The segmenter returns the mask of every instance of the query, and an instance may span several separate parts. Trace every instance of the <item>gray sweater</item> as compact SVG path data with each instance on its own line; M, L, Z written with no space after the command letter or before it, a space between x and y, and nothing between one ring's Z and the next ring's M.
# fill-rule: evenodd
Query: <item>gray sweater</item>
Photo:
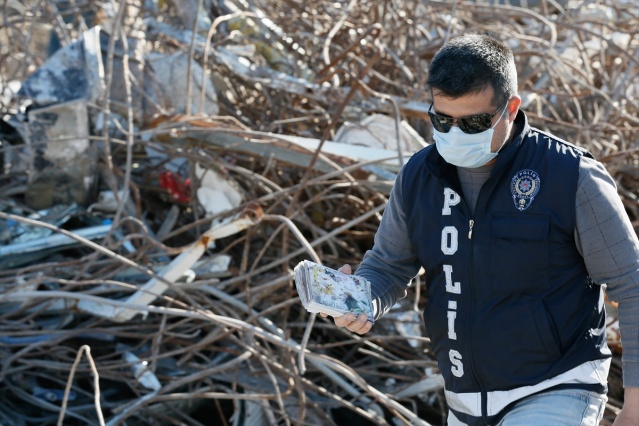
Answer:
M639 242L618 194L615 183L602 164L594 160L582 156L576 201L576 220L575 239L577 247L583 257L588 271L594 282L607 285L607 294L610 299L619 302L618 313L623 349L623 374L624 386L639 386ZM410 241L404 213L401 208L402 200L401 186L402 172L400 172L393 188L379 228L376 234L373 248L367 252L356 274L365 277L371 282L373 295L375 316L379 318L393 306L397 300L406 296L406 290L421 267L417 259L415 251ZM458 169L464 199L473 211L479 190L490 174L491 165L476 169Z

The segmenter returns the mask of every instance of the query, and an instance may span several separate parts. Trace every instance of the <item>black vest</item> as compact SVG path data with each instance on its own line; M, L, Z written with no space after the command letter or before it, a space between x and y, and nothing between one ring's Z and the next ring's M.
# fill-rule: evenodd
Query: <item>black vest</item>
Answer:
M536 384L565 372L587 361L610 357L605 341L605 312L600 303L600 287L590 280L584 262L575 245L575 204L580 156L592 156L586 151L528 126L524 115L521 111L516 121L521 131L500 153L489 178L481 189L473 217L463 200L456 169L441 158L434 144L414 155L405 167L402 187L405 213L411 240L426 271L428 299L423 317L447 390L455 393L505 391Z

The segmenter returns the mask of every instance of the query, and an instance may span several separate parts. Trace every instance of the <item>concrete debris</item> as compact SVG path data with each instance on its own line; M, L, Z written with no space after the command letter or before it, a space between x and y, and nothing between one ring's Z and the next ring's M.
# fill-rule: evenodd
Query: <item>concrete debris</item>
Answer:
M35 209L42 209L57 205L79 204L84 206L88 203L96 178L97 153L89 139L89 120L86 101L81 99L30 110L28 114L27 137L26 145L29 156L29 175L26 204Z
M104 96L106 90L105 81L105 71L101 52L100 27L96 26L82 34L80 39L57 51L24 82L17 95L41 107L78 100L96 102Z

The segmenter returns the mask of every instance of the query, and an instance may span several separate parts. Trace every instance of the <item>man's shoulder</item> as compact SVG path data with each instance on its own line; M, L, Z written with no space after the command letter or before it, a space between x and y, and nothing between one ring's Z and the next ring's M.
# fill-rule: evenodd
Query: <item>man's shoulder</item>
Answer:
M431 143L418 151L412 155L410 159L408 160L407 165L411 163L420 162L424 161L435 149L435 143Z
M540 148L546 149L550 152L569 153L577 157L589 158L594 160L595 157L585 148L567 141L553 134L534 127L529 127L528 132L526 136L526 140L536 142Z
M435 149L435 144L433 143L423 148L417 152L413 154L403 166L401 172L405 174L417 171L423 167L427 166L428 159L432 156L433 152Z

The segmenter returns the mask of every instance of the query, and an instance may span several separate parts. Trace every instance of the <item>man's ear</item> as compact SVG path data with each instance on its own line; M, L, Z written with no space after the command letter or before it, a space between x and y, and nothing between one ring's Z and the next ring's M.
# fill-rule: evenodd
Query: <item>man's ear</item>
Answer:
M509 101L507 106L508 112L508 118L510 122L514 121L518 111L521 104L521 99L519 95L514 95Z

